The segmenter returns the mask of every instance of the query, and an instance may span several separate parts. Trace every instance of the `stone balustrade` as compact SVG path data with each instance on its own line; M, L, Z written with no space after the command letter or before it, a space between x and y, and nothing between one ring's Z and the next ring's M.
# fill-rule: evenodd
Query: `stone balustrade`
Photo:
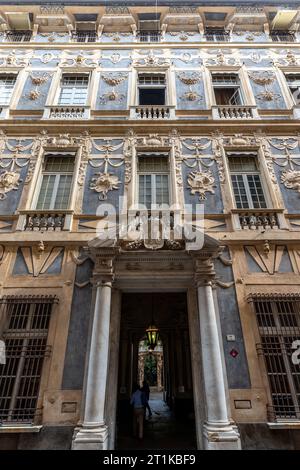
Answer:
M259 119L258 114L255 106L238 105L221 105L223 106L217 105L212 107L212 115L213 119Z
M133 119L150 120L171 119L175 119L175 106L154 106L150 105L148 106L135 106L131 107L130 112L130 118Z
M88 119L90 116L89 108L82 106L62 106L58 105L56 106L52 106L45 109L44 118L53 119Z
M231 211L238 216L240 228L244 230L255 230L264 229L262 230L271 229L279 229L280 225L277 212L279 211L274 210L270 209L263 210L265 209L251 210L252 209L242 210L239 209Z
M51 211L31 210L26 211L20 211L19 217L17 225L16 230L27 231L55 231L70 230L71 227L73 211L68 210L66 211Z

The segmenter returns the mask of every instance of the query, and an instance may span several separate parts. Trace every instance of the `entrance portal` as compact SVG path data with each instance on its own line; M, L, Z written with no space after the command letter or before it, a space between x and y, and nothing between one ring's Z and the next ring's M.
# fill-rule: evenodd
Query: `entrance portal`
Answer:
M192 378L186 293L125 293L122 297L121 326L117 421L117 437L116 448L121 449L139 448L156 449L196 449L195 422L193 404L193 385ZM138 442L132 435L132 410L130 404L130 397L135 383L141 385L145 379L150 387L150 398L149 403L152 415L147 410L144 428L144 441ZM153 321L159 330L159 341L153 352L149 350L145 332L147 328Z

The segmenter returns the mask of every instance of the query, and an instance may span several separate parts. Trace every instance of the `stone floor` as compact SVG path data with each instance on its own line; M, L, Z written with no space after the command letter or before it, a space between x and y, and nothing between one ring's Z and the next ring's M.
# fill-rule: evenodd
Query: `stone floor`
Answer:
M194 422L186 420L178 422L169 408L163 400L163 394L158 392L153 392L150 397L149 404L152 411L152 418L146 417L144 429L144 437L142 441L132 437L132 433L131 426L126 425L126 423L119 423L119 429L117 441L117 449L183 449L196 449Z

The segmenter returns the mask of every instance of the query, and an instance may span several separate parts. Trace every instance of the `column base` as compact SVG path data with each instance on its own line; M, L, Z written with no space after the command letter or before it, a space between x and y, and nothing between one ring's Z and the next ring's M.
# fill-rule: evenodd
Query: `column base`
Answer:
M228 426L222 426L220 427L209 424L205 424L203 427L203 437L204 449L209 450L241 450L241 446L240 435L237 426L229 424Z
M83 427L75 429L73 438L72 443L72 450L108 450L108 429L106 425L105 425L94 428Z

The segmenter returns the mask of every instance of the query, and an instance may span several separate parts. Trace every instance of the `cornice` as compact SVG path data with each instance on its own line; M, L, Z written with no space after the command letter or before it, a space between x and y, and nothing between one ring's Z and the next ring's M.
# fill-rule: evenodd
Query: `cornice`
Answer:
M130 128L137 133L147 135L152 133L167 134L176 128L182 135L190 135L194 133L198 135L206 135L213 132L217 129L222 132L231 134L241 133L241 130L247 134L255 132L264 132L270 135L297 134L300 132L300 120L273 119L267 120L243 120L239 121L213 120L197 120L193 119L173 120L159 121L159 129L156 122L143 122L136 120L99 119L95 120L77 121L55 120L52 121L20 119L13 120L0 120L0 128L6 133L13 136L35 136L42 131L46 130L51 134L57 135L59 129L62 125L64 132L76 136L88 131L91 136L100 136L109 134L113 136L125 135Z

